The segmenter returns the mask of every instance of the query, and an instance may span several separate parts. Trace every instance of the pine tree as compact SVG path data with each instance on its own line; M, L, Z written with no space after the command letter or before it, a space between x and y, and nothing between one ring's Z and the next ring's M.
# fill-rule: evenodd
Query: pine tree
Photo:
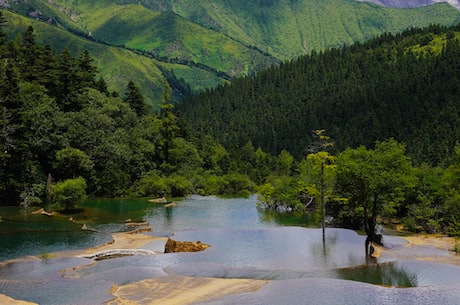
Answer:
M4 32L4 28L7 22L6 21L5 17L4 17L2 12L0 10L0 46L4 45L6 41L6 33Z
M78 65L77 71L77 75L81 88L90 87L96 88L96 77L97 71L96 67L91 64L95 61L87 50L84 50L79 57L77 61Z
M133 81L130 81L127 86L125 91L125 95L123 100L130 105L131 108L139 117L147 114L148 113L148 109L146 103L145 105L144 99L139 89L134 83Z

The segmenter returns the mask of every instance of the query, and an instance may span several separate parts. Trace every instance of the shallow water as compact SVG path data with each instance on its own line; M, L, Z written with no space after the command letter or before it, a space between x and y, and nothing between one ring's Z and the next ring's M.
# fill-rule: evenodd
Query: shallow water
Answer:
M161 205L152 205L145 200L123 201L92 201L85 203L85 213L73 216L78 224L66 220L50 219L42 215L30 222L25 214L10 209L2 214L6 221L0 224L0 241L3 259L36 253L44 250L87 247L108 238L111 232L127 230L124 224L124 220L148 221L153 228L152 235L171 236L178 240L202 241L213 246L205 251L197 253L177 253L146 256L124 257L102 261L89 265L93 261L79 258L64 258L7 263L0 267L0 293L41 304L101 304L111 299L110 288L113 284L124 285L145 279L158 278L173 274L194 277L263 279L271 281L258 292L232 295L207 304L307 304L337 304L460 304L460 268L455 266L416 260L409 258L419 255L449 256L449 252L430 247L406 248L402 239L385 235L385 243L393 253L397 253L408 259L397 259L393 256L384 256L378 260L366 260L364 250L364 238L353 231L327 228L324 244L321 230L311 225L311 220L304 216L279 215L257 210L255 196L248 199L224 199L195 196L180 202L174 208L165 208ZM144 248L157 251L165 246L162 242L156 241ZM81 223L87 224L92 231L80 230ZM391 288L387 287L415 287L411 288Z

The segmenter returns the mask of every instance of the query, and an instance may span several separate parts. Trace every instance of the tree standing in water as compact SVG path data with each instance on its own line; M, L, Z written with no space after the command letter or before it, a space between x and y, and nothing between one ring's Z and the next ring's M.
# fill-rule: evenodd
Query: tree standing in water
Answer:
M346 204L342 207L342 217L350 219L363 226L367 235L366 242L366 255L369 251L369 245L374 242L382 245L382 237L376 233L377 220L379 216L394 214L398 205L403 201L406 190L415 186L416 180L410 160L405 154L405 146L392 139L384 142L377 142L374 150L368 150L364 146L354 149L346 149L337 158L337 190L343 194L348 199Z
M328 152L333 146L330 137L327 135L325 130L314 130L313 133L314 140L307 151L312 152L307 156L307 160L314 164L315 162L320 164L320 178L319 184L320 194L321 210L322 228L323 244L325 244L325 219L326 215L325 198L325 166L328 164L333 162L334 157L329 155Z

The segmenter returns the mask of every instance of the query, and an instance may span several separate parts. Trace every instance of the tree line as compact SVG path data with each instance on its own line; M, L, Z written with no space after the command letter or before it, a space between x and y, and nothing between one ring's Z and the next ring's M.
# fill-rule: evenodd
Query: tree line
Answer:
M376 142L372 149L361 146L354 148L348 148L335 155L323 148L312 151L297 163L289 176L270 176L258 189L261 206L282 211L306 211L314 214L319 219L321 215L321 200L324 200L329 225L366 231L369 241L377 241L377 225L388 225L415 232L442 233L460 237L460 147L457 148L452 161L447 167L432 167L425 163L417 167L407 154L405 145L391 138L382 142Z
M460 49L458 27L446 27L433 25L422 29L411 29L399 34L384 34L368 41L307 54L260 72L254 76L241 78L185 99L177 108L191 133L198 136L209 133L226 147L240 146L251 140L255 146L276 155L284 148L299 159L305 154L305 148L313 141L308 131L326 128L332 138L336 139L336 151L363 145L371 148L376 141L382 141L391 137L407 145L407 151L414 161L420 164L424 162L434 165L440 164L454 156L454 149L460 137L460 86L459 67Z

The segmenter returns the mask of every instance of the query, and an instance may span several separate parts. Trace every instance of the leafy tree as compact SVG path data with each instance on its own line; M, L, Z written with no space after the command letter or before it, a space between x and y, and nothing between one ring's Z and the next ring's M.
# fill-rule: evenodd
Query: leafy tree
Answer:
M408 230L415 232L423 231L430 233L441 232L445 219L445 202L447 198L442 179L443 174L445 170L438 167L433 168L425 164L423 164L415 169L415 174L417 178L417 184L412 193L410 193L405 202L398 210L398 215L403 219L403 223Z
M108 97L102 93L91 89L79 96L85 100L88 105L79 112L69 112L65 113L64 121L66 126L66 131L64 134L68 141L68 145L84 152L93 161L98 183L94 185L90 185L91 192L95 192L100 195L109 195L113 196L127 189L131 181L131 172L129 166L132 157L130 144L132 142L130 134L133 125L136 121L134 112L132 112L128 105L119 99L115 99Z
M61 182L58 182L52 185L52 190L54 202L58 205L65 210L68 210L74 208L76 204L86 199L86 181L81 177L73 179L68 179Z
M445 213L446 223L449 227L449 231L448 233L454 236L460 236L460 147L456 147L455 156L453 161L451 165L445 170L442 179L447 197L445 203Z
M39 160L43 164L47 164L49 154L54 154L53 148L60 147L64 140L61 136L63 115L60 111L54 99L48 96L46 89L41 85L30 83L22 83L20 86L20 93L21 97L24 101L24 107L21 113L22 123L24 128L21 132L25 139L23 140L29 149Z
M342 224L363 226L367 235L366 246L371 242L380 242L379 237L375 234L378 216L389 216L395 213L398 206L404 199L407 190L414 187L416 182L410 159L405 154L405 146L391 139L384 142L377 142L374 150L369 150L362 146L356 149L347 149L338 155L337 160L337 190L348 199L346 206L342 207L339 218Z
M203 165L204 169L218 175L222 175L228 171L229 163L230 156L228 151L220 144L208 134L197 141L199 152L204 163Z
M54 164L54 167L57 172L59 177L64 179L75 178L80 176L88 179L92 178L92 176L94 169L94 164L92 160L82 151L78 149L70 147L66 147L56 152L56 156Z
M169 163L165 165L170 169L164 173L168 173L169 171L185 176L190 176L193 172L197 172L202 169L203 161L196 148L193 144L183 138L177 137L173 139L172 147L169 150Z
M159 171L154 170L147 173L142 177L133 185L132 190L136 196L143 197L147 197L151 196L158 197L162 197L166 195L171 193L170 185L166 179L160 175Z
M231 173L224 176L225 185L223 191L222 189L222 194L240 194L245 193L249 194L252 190L253 189L251 180L245 175L243 174L235 173Z
M287 176L277 177L279 176L267 177L267 182L257 188L257 193L260 194L258 199L261 205L267 208L282 212L299 211L306 212L306 207L305 202L303 199L303 195L311 192L311 190L307 184L306 181L298 177Z
M287 176L291 174L294 167L295 163L294 164L295 159L288 151L283 149L278 156L278 157L276 161L276 174L280 175L281 176Z

